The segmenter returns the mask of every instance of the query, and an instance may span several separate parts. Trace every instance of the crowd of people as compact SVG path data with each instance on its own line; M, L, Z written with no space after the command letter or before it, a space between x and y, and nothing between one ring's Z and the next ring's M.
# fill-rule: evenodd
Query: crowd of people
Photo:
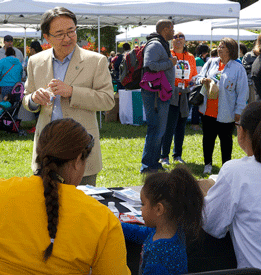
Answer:
M0 179L0 266L2 273L13 274L131 274L127 264L125 240L144 245L141 252L140 275L164 274L164 275L188 273L187 241L197 238L201 229L217 238L223 238L229 231L233 244L238 268L261 267L261 240L259 232L261 217L259 178L261 169L261 119L260 84L261 64L260 60L261 46L261 35L259 35L255 47L251 53L245 53L242 46L242 64L238 57L238 43L230 38L222 38L217 49L218 56L207 59L209 48L205 45L198 46L196 59L186 48L185 34L174 31L173 21L167 19L159 20L156 25L156 32L149 35L147 39L150 43L144 49L144 69L153 72L163 72L172 89L171 100L162 101L157 93L140 89L147 120L147 132L142 157L141 173L145 175L141 193L142 211L145 227L123 223L104 205L76 188L79 185L96 185L96 177L102 166L98 127L96 111L110 110L114 105L114 94L107 58L100 54L82 49L77 44L77 20L74 13L64 7L57 7L42 14L41 30L45 39L52 45L51 49L42 52L39 43L31 43L31 56L26 64L27 72L23 102L24 107L30 112L39 113L34 140L32 163L33 177L14 177L8 180ZM223 165L215 183L204 198L199 182L186 167L182 152L186 124L190 109L188 98L191 88L195 83L202 84L203 103L197 108L193 108L195 130L199 130L199 117L201 117L203 132L204 173L212 173L212 158L216 137L220 138ZM0 62L0 77L4 78L8 70L22 78L22 66L16 49L6 44L5 56ZM236 125L238 142L247 156L239 160L231 160L232 146L232 134ZM7 104L12 102L9 91L13 84L10 74L1 85ZM170 165L169 156L173 136L174 140L173 160L181 164L167 173L162 165ZM111 68L117 72L115 67L120 56L112 52L110 59ZM249 88L252 84L257 96L249 103ZM126 42L124 50L129 52L130 48ZM10 36L5 39L6 43L12 42ZM171 50L168 41L172 42Z

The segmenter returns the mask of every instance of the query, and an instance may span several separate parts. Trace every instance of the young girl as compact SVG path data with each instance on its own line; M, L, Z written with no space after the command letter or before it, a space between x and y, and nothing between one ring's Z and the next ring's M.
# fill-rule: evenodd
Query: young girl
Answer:
M187 272L186 237L193 238L198 235L201 225L202 218L203 196L197 182L188 170L180 165L169 173L162 173L152 174L147 177L141 192L142 210L142 214L146 227L135 225L122 223L123 232L127 241L131 241L143 245L141 256L140 270L139 274L146 275L158 274L162 275L183 274Z

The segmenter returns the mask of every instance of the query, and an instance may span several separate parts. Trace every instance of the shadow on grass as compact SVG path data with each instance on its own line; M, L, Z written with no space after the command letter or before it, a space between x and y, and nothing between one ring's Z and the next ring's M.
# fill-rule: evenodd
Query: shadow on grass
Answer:
M187 166L193 174L197 177L204 178L208 178L209 176L209 174L203 174L204 168L205 165L203 164L188 163L186 164ZM220 169L218 166L214 165L213 164L212 173L213 174L218 174Z
M125 138L145 138L147 129L146 125L137 126L121 124L120 122L103 122L102 124L102 128L98 129L100 130L100 135L101 139L104 138L118 138L116 139Z
M27 133L26 136L22 135L23 136L20 136L16 133L9 133L5 131L1 131L0 129L0 141L4 140L7 141L13 141L18 140L22 141L33 140L34 138L34 134L31 134Z

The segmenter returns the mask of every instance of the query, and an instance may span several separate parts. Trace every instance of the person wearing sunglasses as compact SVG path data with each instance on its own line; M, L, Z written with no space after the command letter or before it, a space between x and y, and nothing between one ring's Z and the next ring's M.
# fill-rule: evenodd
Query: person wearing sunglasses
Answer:
M36 145L40 134L45 125L54 120L62 118L71 117L83 125L97 140L93 150L95 152L88 160L82 182L84 185L88 184L95 185L97 173L102 169L101 151L100 146L98 125L96 115L96 111L106 111L112 109L114 105L114 94L106 57L97 53L83 49L77 46L77 20L75 14L63 7L57 7L47 11L42 17L41 24L41 30L44 37L53 48L41 52L31 57L28 62L28 76L25 86L25 95L23 100L23 104L26 109L32 112L40 112L35 134L32 167L34 173L38 167L35 161L36 157Z
M205 198L203 216L204 217L203 228L207 233L217 238L223 238L229 230L231 236L237 261L237 268L257 268L261 269L261 237L260 233L261 223L261 203L260 205L261 189L260 181L261 175L261 102L252 102L246 106L241 115L240 119L235 123L237 127L237 137L239 145L246 154L244 158L227 161L222 167L215 183L209 190Z
M186 162L181 158L182 154L182 148L184 139L186 122L189 115L188 96L190 91L189 84L193 77L197 75L196 62L194 56L188 52L185 46L185 37L183 33L177 32L174 36L173 42L173 47L171 51L172 56L177 58L177 63L175 67L175 88L174 93L170 101L166 130L163 138L161 152L161 163L164 164L169 165L169 156L172 140L174 134L174 139L173 160L182 163Z

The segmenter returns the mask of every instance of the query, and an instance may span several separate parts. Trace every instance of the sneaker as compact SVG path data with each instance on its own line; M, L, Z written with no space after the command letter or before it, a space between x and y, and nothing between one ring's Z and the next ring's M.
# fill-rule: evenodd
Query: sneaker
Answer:
M165 158L161 158L159 162L163 164L164 165L165 164L166 165L170 165L169 160L169 158L167 157Z
M203 174L211 174L212 169L212 165L210 164L206 165L205 165Z
M174 159L173 160L180 163L186 164L186 163L179 155L178 157L174 157Z

